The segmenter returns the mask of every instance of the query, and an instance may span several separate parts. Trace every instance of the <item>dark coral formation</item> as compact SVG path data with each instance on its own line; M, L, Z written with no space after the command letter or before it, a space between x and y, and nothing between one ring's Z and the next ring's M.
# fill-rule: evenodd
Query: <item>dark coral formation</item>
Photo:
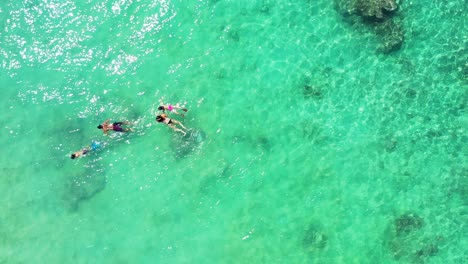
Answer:
M399 6L397 0L335 0L335 5L338 11L351 22L357 22L359 16L361 21L370 26L371 30L373 30L380 39L381 43L379 50L384 53L390 53L400 49L404 40L404 31L400 20L395 18L395 15Z
M424 222L422 218L415 214L408 213L402 215L396 219L394 225L395 231L397 236L400 236L407 235L413 231L420 229L423 226Z
M401 23L397 22L399 20L391 19L383 21L382 23L377 23L375 27L376 33L381 39L381 43L379 49L382 52L386 54L396 51L400 49L403 43L404 39L404 32Z
M319 99L323 97L322 91L321 87L313 85L309 85L308 84L304 85L303 93L305 98L307 99L312 98Z
M398 144L398 140L393 136L387 136L383 141L383 146L385 150L386 151L390 153L395 151L397 148Z
M398 7L398 6L395 0L358 0L355 2L355 6L359 14L364 17L374 19L384 19L385 15L394 12Z
M305 231L302 241L302 244L305 249L310 252L313 251L324 249L326 246L328 241L328 237L322 232L321 228L320 228L314 224L311 224Z
M204 131L198 130L190 130L183 138L182 142L179 141L179 139L174 139L173 143L173 147L175 150L175 154L176 158L183 158L189 155L199 148L203 143L206 137L206 135Z
M87 168L82 172L71 176L66 186L64 199L68 206L71 211L75 211L79 208L80 204L92 198L104 189L106 185L106 179L103 170L98 166L91 166Z
M424 232L424 219L414 213L405 213L396 218L389 227L388 234L385 242L390 250L393 257L397 260L407 262L423 262L427 258L436 255L439 250L438 244L441 238L436 236L430 236Z
M389 17L398 9L398 3L394 0L335 0L335 4L337 9L344 15L359 15L365 19L372 20L383 20Z
M305 99L319 100L325 97L332 84L330 82L330 75L332 72L332 67L317 67L310 70L310 72L302 78L298 84L302 89L302 93Z

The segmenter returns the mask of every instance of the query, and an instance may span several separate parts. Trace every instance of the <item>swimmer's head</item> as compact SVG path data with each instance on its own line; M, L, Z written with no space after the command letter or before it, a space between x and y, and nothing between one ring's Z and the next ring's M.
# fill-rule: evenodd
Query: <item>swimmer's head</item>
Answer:
M159 122L163 122L164 118L160 115L159 114L156 118L156 121Z
M76 157L76 154L71 154L70 158L73 159L77 158Z
M164 111L165 110L164 106L160 106L159 105L158 110Z
M97 127L98 129L102 129L104 127L102 125L98 125Z

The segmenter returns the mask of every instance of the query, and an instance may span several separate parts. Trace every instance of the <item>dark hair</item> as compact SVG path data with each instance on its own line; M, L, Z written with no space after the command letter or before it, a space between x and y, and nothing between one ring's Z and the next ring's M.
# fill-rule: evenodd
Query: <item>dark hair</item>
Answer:
M160 106L159 105L158 110L160 110L164 111L165 110L164 106Z
M97 127L98 129L102 129L104 127L102 125L98 125Z
M76 157L76 155L75 154L71 154L71 159L75 159Z
M157 122L161 122L165 119L160 115L157 115L159 116L156 116L156 120Z

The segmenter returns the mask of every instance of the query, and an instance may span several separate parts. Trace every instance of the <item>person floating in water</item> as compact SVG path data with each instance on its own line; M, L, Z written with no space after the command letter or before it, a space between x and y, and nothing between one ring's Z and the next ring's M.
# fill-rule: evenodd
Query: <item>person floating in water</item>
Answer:
M91 150L94 151L100 147L100 143L95 141L94 140L90 146L87 146L81 150L77 151L72 154L71 154L70 158L73 159L77 158L81 156L83 156L89 153Z
M175 131L176 131L180 132L184 134L185 137L186 133L184 130L183 130L176 127L176 125L178 125L184 129L187 130L187 128L183 126L183 125L181 122L174 119L168 118L167 114L164 114L163 112L163 114L156 116L156 121L160 123L163 123L167 125L173 129Z
M90 150L89 147L86 147L81 150L77 151L72 154L71 154L70 158L73 159L74 159L87 154Z
M176 111L178 110L181 110L185 112L189 111L178 103L175 105L170 105L172 104L165 105L162 100L164 98L162 98L158 101L160 101L160 105L158 108L158 110L163 111L164 114L166 109L167 110L175 114L177 114L183 116L185 115Z
M122 125L127 125L131 124L127 121L117 122L115 122L111 124L109 122L110 119L108 119L102 124L97 126L98 129L102 129L103 131L103 133L107 135L109 130L112 130L118 132L125 132L134 131L130 128L123 128Z

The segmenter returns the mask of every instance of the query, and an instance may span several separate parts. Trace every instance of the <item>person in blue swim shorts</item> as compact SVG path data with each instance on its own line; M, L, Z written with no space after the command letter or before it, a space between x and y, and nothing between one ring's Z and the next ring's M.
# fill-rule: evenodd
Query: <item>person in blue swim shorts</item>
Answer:
M71 154L70 158L73 159L83 156L87 154L91 151L95 151L101 147L101 143L100 143L96 141L92 141L91 145L84 148Z

